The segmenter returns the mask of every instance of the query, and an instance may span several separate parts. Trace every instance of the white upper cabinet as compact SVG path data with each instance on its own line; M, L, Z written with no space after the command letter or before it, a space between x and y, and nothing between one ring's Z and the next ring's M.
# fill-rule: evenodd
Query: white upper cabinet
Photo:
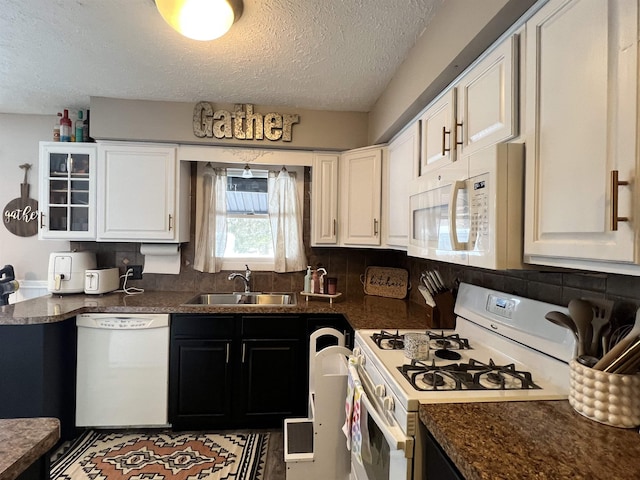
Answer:
M338 225L338 182L339 154L332 154L318 153L314 155L312 167L312 200L311 233L312 246L321 245L336 245L338 241L337 231Z
M179 242L188 241L189 209L188 203L189 181L189 164L185 162L178 162L176 156L176 146L170 145L132 144L105 143L99 144L98 157L98 220L97 239L107 241L140 241Z
M417 176L417 172L420 161L420 121L416 121L388 144L387 154L383 159L382 218L382 231L385 245L392 248L407 249L409 229L409 197L408 186L411 180Z
M426 110L420 119L422 131L421 150L419 175L424 175L428 172L455 161L456 157L455 139L456 105L456 88L450 88Z
M94 240L96 235L95 216L96 184L96 145L85 143L51 142L40 142L39 191L39 230L38 234L40 239Z
M383 147L376 146L363 148L342 153L340 160L340 178L339 233L340 243L348 246L352 245L379 246L381 242L381 230L380 221L381 215L382 159Z
M526 23L526 159L525 260L532 263L626 273L638 272L637 234L638 228L634 213L638 211L638 193L634 197L638 132L637 108L638 64L638 2L634 0L603 1L599 0L551 0Z
M424 175L449 163L455 162L462 154L470 154L482 148L505 141L518 135L518 63L519 35L512 35L497 45L485 55L439 97L434 103L430 105L420 119L422 126L422 146L419 175Z
M457 123L454 136L456 145L463 154L470 154L480 149L510 139L518 134L518 108L517 87L519 35L512 35L501 43L462 77L457 84Z

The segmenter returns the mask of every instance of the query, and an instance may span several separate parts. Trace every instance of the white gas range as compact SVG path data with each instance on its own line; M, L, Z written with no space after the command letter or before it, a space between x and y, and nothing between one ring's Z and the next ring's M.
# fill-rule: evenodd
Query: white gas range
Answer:
M571 332L548 321L544 317L549 310L568 312L563 307L461 283L455 306L456 330L358 330L355 335L354 356L362 382L369 398L367 408L377 410L369 419L370 441L376 443L376 431L390 442L391 451L394 444L403 450L404 462L396 455L396 466L389 460L390 470L372 468L385 459L373 458L369 467L365 463L353 467L353 478L369 480L383 478L423 478L422 447L420 443L418 410L420 404L478 402L545 400L567 399L569 389L569 361L574 355L576 340ZM429 335L429 351L427 360L413 361L405 356L404 346L406 333L420 333Z

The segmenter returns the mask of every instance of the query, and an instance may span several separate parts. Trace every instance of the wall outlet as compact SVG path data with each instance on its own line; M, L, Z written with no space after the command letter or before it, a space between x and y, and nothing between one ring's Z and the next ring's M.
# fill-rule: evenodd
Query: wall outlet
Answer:
M127 270L130 269L133 271L129 278L133 280L142 279L143 277L142 271L143 267L140 265L131 265L127 267Z

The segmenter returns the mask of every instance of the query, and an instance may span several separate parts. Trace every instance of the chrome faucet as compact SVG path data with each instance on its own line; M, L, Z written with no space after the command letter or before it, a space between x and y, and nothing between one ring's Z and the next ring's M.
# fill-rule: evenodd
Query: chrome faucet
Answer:
M244 275L236 272L232 273L228 276L228 280L233 280L237 277L241 278L244 282L245 288L245 294L247 294L251 292L250 285L251 273L252 273L248 266L249 265L245 265L246 269Z

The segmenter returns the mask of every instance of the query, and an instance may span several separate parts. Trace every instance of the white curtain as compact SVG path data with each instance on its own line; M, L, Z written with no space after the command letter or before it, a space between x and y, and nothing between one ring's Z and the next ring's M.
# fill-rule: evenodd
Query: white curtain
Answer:
M274 251L274 271L280 273L306 270L307 262L304 250L302 231L302 210L299 206L295 178L284 168L279 172L269 171L269 214L273 239Z
M202 214L200 218L200 231L196 240L194 266L196 270L209 273L220 272L226 244L227 233L226 210L226 199L227 177L225 169L215 169L208 163L203 170L203 200Z

